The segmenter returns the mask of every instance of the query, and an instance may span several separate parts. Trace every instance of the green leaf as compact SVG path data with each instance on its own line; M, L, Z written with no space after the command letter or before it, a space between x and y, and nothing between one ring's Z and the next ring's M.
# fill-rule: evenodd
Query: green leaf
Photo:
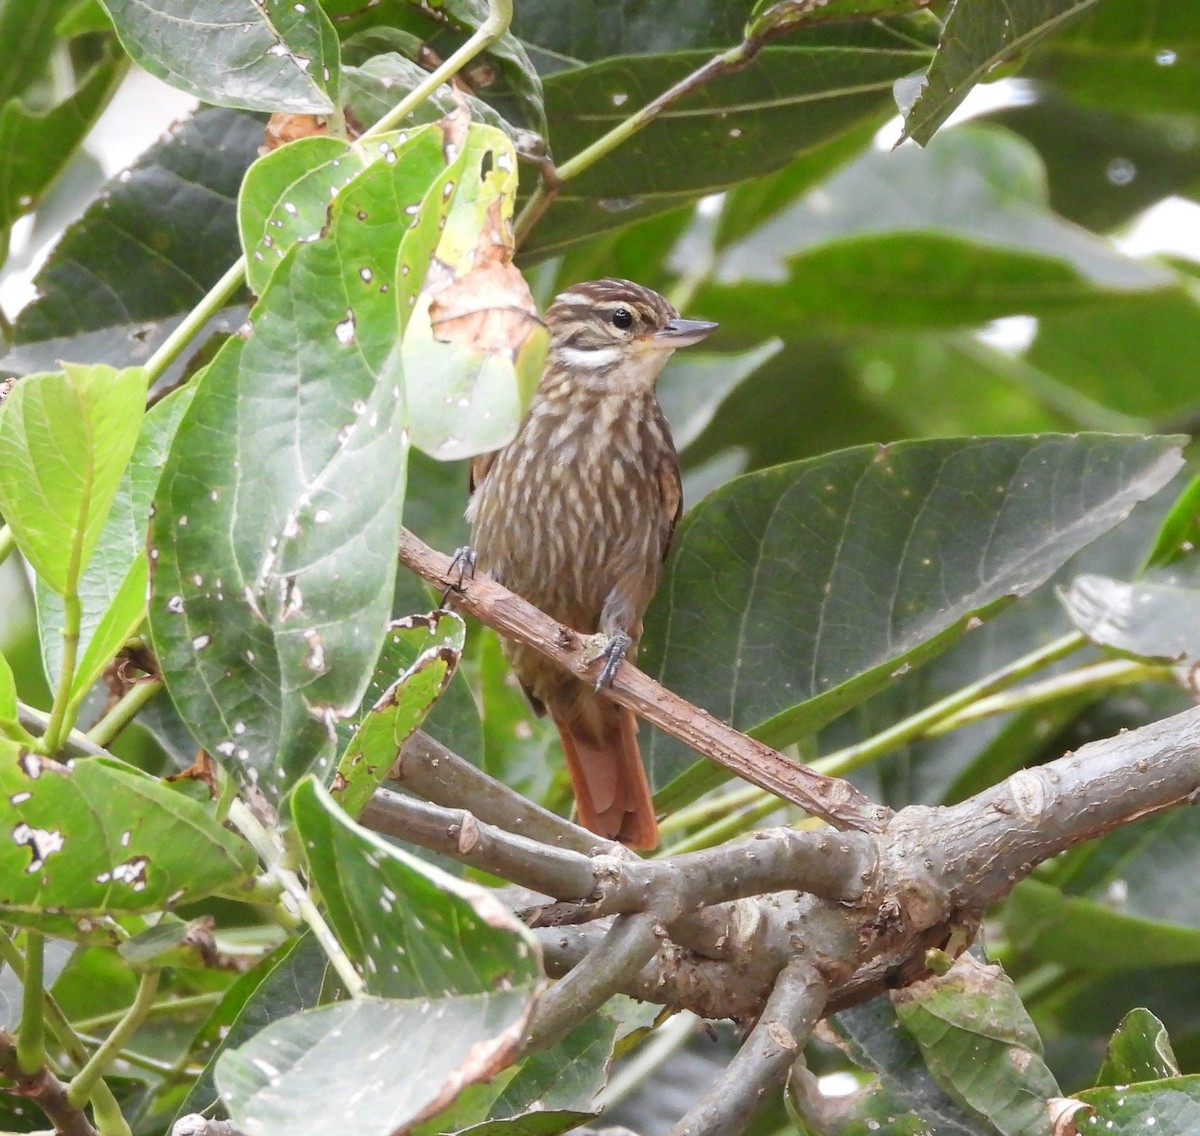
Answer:
M1177 281L1163 266L1122 256L1106 242L1056 218L1046 207L1041 163L1031 147L1004 132L967 126L947 133L926 151L911 146L887 155L871 149L745 236L720 249L712 275L692 301L695 310L727 322L749 341L791 328L791 335L825 336L845 330L877 334L882 327L944 327L969 325L1012 314L1050 315L1085 307L1112 312L1115 297L1124 302L1134 293L1159 294Z
M313 881L319 887L329 921L343 949L364 976L369 992L396 999L441 999L464 995L489 997L504 992L530 998L540 978L539 953L531 933L486 889L458 880L401 850L350 820L319 784L309 777L291 795L291 811ZM514 1006L506 997L502 1003L507 1014Z
M1171 577L1128 582L1104 576L1087 574L1077 577L1060 597L1073 623L1095 643L1143 658L1178 663L1189 663L1200 658L1200 592L1193 581L1171 583Z
M239 1049L225 1052L216 1066L221 1097L237 1127L249 1136L298 1130L317 1132L344 1130L359 1136L388 1136L442 1110L465 1085L488 1078L513 1059L527 1003L524 990L503 991L402 1001L368 997L315 1009L272 1023ZM344 1091L347 1084L355 1085L351 1095Z
M454 674L464 647L466 628L461 616L443 609L424 616L411 616L390 623L383 653L390 658L402 653L413 658L374 702L369 712L364 716L339 763L332 795L349 816L356 817L391 770L406 739L420 726Z
M1160 1020L1146 1008L1136 1008L1127 1013L1109 1041L1104 1062L1096 1080L1096 1086L1130 1085L1139 1082L1163 1080L1179 1076L1180 1070L1165 1028Z
M407 388L414 445L439 460L453 460L491 451L511 440L540 377L549 336L537 317L526 285L507 259L511 249L511 219L518 181L516 154L508 137L494 128L472 124L458 160L450 166L440 187L431 187L430 200L437 209L425 208L399 251L403 275L427 262L428 237L436 232L438 272L426 282L410 314L402 346L405 373L422 377ZM472 326L461 339L433 326L432 313L457 288L465 288L474 314L488 316L482 327Z
M776 35L821 23L883 18L907 14L914 8L910 0L757 0L744 32L747 39Z
M1095 4L1098 0L1010 0L1002 5L972 0L956 0L945 23L937 52L927 72L923 89L905 116L904 136L925 145L977 83L992 69L1026 51Z
M80 697L91 687L114 655L139 626L145 614L148 585L145 545L150 506L175 430L194 393L190 386L177 390L154 405L143 417L133 453L119 484L96 549L79 582L78 590L83 607L78 660L72 687L72 698ZM42 661L52 689L56 685L62 666L62 630L65 618L62 599L40 580L35 584Z
M17 383L0 409L0 507L24 556L44 582L61 596L74 590L95 549L138 435L147 386L146 374L137 368L118 371L110 367L65 364L62 373L28 376Z
M1200 1127L1200 1076L1192 1075L1150 1082L1084 1090L1075 1096L1096 1111L1080 1125L1080 1131L1086 1132L1090 1129L1115 1136L1140 1136L1152 1130L1157 1136L1192 1136Z
M1144 570L1167 568L1184 558L1191 556L1200 544L1200 475L1192 479L1176 500L1156 536L1153 547L1145 559Z
M750 67L715 79L665 112L614 151L613 159L597 162L564 184L545 217L522 246L524 256L541 257L556 252L591 235L663 211L780 168L799 155L825 145L868 120L882 125L889 108L893 82L925 64L928 54L912 42L863 25L853 42L814 43L810 46L774 46L765 48ZM695 51L608 60L550 76L546 84L547 111L555 153L560 165L626 119L634 111L708 61L709 53Z
M65 766L23 751L16 744L0 738L0 874L7 884L0 900L0 921L48 928L67 937L88 936L92 920L105 915L152 911L192 902L215 891L230 889L249 877L257 863L251 849L216 820L209 808L114 759L90 758Z
M339 57L336 33L319 4L300 5L283 0L199 0L181 11L171 0L102 0L123 44L136 63L169 84L214 105L252 110L321 114L334 110L338 79Z
M939 1136L992 1136L979 1121L947 1094L928 1068L914 1039L900 1025L895 1008L887 998L876 999L834 1015L829 1023L856 1064L878 1075L880 1082L879 1092L867 1105L869 1116L883 1119L907 1114L933 1126Z
M23 308L15 324L14 342L24 344L117 327L132 350L141 348L146 329L128 326L138 321L163 319L189 312L239 255L235 202L242 177L263 142L263 123L250 114L209 108L190 116L166 139L147 151L127 173L121 175L66 233L36 277L37 298ZM63 348L56 357L92 357ZM115 344L109 343L102 358L111 358Z
M151 632L171 697L193 734L237 775L257 782L271 797L282 793L311 767L329 770L335 723L355 711L383 640L393 585L407 453L396 306L410 291L397 274L396 251L410 221L403 209L425 192L424 167L382 162L369 167L331 203L327 236L294 246L251 315L249 334L228 341L205 372L179 429L159 489L150 534L152 564Z
M885 447L860 447L742 477L710 496L684 518L646 627L646 667L672 690L773 745L787 744L820 727L909 667L942 650L971 624L1043 582L1067 557L1125 517L1134 504L1164 484L1179 467L1175 441L1168 439L1053 435L902 443ZM691 761L655 734L648 751L659 787Z
M0 240L15 220L33 207L76 150L115 91L124 74L124 68L115 61L106 60L92 69L73 93L49 110L33 110L16 97L0 105L0 197ZM11 58L6 54L6 69ZM8 49L10 42L1 40Z
M947 974L923 979L891 995L900 1021L919 1046L928 1069L954 1100L989 1121L1002 1136L1045 1136L1052 1131L1049 1101L1062 1095L1050 1071L1042 1059L1042 1042L1010 980L998 966L984 966L968 955L962 955Z
M436 176L444 164L440 150L440 136L428 130L403 141L394 133L362 145L324 136L306 137L267 153L248 170L237 204L242 245L247 263L247 279L252 291L262 295L279 263L295 244L316 239L325 227L331 199L369 165L396 151L392 159L418 164L426 170L424 179L413 183L421 186Z
M12 671L8 660L0 652L0 731L13 726L17 720L17 700L15 683Z
M223 1053L245 1044L271 1023L319 1004L329 968L328 958L310 931L285 944L235 981L226 992L220 1003L200 1029L195 1043L212 1056L177 1111L171 1126L184 1116L213 1109L219 1102L215 1078L217 1066Z

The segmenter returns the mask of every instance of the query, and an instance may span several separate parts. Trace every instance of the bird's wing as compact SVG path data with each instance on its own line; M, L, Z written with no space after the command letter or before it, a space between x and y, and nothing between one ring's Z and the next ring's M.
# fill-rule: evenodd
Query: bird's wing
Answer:
M480 486L490 470L498 451L479 455L472 459L469 468L469 495L473 495L476 489Z
M678 461L674 454L668 455L664 454L659 458L657 474L663 518L669 518L662 550L662 559L665 561L670 549L675 528L682 513L682 488Z

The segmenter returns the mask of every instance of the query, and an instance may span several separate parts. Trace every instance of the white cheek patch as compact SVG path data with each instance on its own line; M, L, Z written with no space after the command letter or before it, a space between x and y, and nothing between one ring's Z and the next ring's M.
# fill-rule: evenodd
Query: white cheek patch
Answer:
M569 347L561 347L556 354L570 367L590 371L604 370L616 364L620 360L621 354L619 347L612 346L598 349L588 349Z

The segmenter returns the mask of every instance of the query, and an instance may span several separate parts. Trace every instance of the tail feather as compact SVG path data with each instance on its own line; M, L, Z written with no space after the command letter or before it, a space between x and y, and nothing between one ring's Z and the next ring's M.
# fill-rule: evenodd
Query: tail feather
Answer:
M606 698L591 697L574 700L569 707L550 705L550 712L561 736L567 766L574 788L580 822L591 831L638 849L654 849L658 843L657 825L650 790L637 741L637 719L631 711Z

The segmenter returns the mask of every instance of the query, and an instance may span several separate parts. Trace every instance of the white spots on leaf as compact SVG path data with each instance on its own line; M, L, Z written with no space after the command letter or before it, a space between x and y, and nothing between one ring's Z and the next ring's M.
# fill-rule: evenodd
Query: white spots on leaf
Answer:
M191 644L193 649L197 651L203 650L211 644L211 636L207 634L200 634L192 639Z
M95 878L96 882L101 884L110 882L121 883L130 886L133 891L138 892L144 891L147 883L146 876L146 869L149 863L149 858L143 855L133 857L122 863L114 866L111 870L99 873Z
M246 726L244 722L239 721L234 723L233 728L233 733L239 736L245 733L246 729Z
M199 588L202 587L204 582L202 574L196 572L192 577L192 581L195 587Z
M24 774L32 780L36 780L40 777L42 770L42 764L39 756L32 753L25 752L20 754L18 760L18 764Z
M359 269L358 274L361 280L365 283L370 283L373 279L373 271L368 267L364 266Z
M628 101L629 97L628 93L624 92L614 92L610 97L612 105L615 107L621 107Z
M511 173L513 169L513 164L511 156L506 152L501 152L496 158L496 166L503 171L507 173Z
M296 205L291 202L285 202L283 205L283 209L289 216L297 216L299 211Z
M351 404L351 409L356 416L360 416L365 413L367 409L367 405L364 400L355 398Z
M328 523L331 518L331 514L329 510L325 508L318 508L314 514L314 522L319 525Z
M1177 60L1177 54L1173 49L1165 48L1156 52L1155 57L1155 63L1159 66L1165 67L1174 65Z
M183 527L188 524L188 516L185 514L178 516L177 523L178 526Z
M350 346L356 341L356 319L352 309L347 309L345 319L335 325L334 333L337 342L343 346Z
M210 492L209 496L212 502L217 502L219 499L219 489L213 488Z
M40 870L49 856L62 850L65 844L65 838L60 830L39 829L22 822L12 829L13 842L29 849L31 854L31 862L26 868L26 874L32 874Z
M403 211L405 215L415 217L419 211L419 203L414 203L405 207Z
M1133 182L1137 174L1137 169L1134 163L1125 157L1117 157L1110 161L1106 169L1106 177L1111 184L1121 187L1128 185Z
M448 199L454 191L454 184L453 180L448 180L443 187L442 194L443 199Z
M226 740L221 742L214 748L223 756L229 757L233 755L234 745L231 740Z
M131 839L131 830L124 830L120 836L119 841L122 847L128 847Z
M728 136L733 139L737 139L743 137L743 132L741 128L737 127L732 127L728 132Z
M20 805L32 798L31 792L25 791L15 793L10 796L10 803L14 806Z
M286 578L282 583L282 592L279 618L281 622L293 618L301 612L303 605L303 598L295 575Z
M303 659L303 664L305 668L316 673L324 673L327 668L324 644L318 632L311 627L303 632L303 637L308 649Z

